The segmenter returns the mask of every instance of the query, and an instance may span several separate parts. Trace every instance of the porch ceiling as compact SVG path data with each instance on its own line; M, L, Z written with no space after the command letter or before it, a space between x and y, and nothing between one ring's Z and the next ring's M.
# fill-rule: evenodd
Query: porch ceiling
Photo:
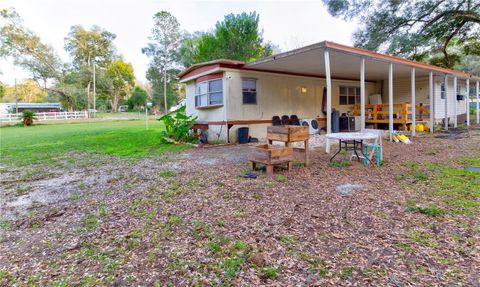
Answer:
M265 71L291 73L303 75L307 75L325 77L325 71L324 50L328 47L330 54L330 65L332 78L342 78L355 80L359 80L360 76L360 64L363 56L365 59L365 77L367 81L384 80L388 79L388 67L390 62L393 62L393 72L394 78L403 78L410 77L411 68L416 67L416 77L421 77L428 76L430 70L433 70L434 75L443 75L446 73L438 70L448 70L389 56L376 53L380 56L375 58L375 55L367 55L353 51L346 51L333 48L326 46L331 42L323 42L292 51L276 55L246 64L244 68L248 69ZM388 57L394 58L390 61ZM450 71L456 74L457 71ZM341 46L341 45L333 43L332 44Z

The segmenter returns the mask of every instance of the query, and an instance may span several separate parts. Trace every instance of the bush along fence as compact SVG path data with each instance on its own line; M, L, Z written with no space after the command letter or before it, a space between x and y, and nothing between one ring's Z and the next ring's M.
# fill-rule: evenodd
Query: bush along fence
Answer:
M75 111L71 112L39 112L35 113L36 120L39 121L62 120L68 120L87 119L88 115L86 111ZM22 121L22 113L10 113L8 114L0 114L0 122L5 123L13 123Z

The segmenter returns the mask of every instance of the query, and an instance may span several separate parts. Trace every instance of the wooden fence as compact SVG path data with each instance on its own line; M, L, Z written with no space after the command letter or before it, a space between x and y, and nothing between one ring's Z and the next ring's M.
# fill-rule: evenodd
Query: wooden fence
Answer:
M64 120L68 120L87 119L88 115L86 111L75 111L73 112L39 112L35 113L35 118L36 116L37 121ZM0 114L0 122L18 122L22 120L22 113L11 113L7 114Z

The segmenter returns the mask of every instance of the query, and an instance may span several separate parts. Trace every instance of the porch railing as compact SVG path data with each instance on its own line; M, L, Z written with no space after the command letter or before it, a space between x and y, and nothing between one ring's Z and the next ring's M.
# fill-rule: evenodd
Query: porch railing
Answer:
M372 105L368 104L370 105L365 105L365 123L374 123L376 128L378 123L389 123L389 104L376 104ZM407 125L412 123L412 104L406 103L393 103L393 114L394 118L393 120L394 124L401 124L406 131ZM416 109L416 122L426 122L430 113L430 109L426 106L422 104L417 104L419 105L415 105ZM360 105L354 105L354 109L353 112L355 116L360 116L361 112L360 109Z

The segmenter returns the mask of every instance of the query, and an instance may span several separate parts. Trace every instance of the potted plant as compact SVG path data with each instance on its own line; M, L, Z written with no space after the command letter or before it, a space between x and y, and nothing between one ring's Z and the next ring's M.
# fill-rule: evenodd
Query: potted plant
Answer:
M24 126L30 126L32 125L34 120L36 120L35 114L30 110L24 110L22 114L22 121Z

